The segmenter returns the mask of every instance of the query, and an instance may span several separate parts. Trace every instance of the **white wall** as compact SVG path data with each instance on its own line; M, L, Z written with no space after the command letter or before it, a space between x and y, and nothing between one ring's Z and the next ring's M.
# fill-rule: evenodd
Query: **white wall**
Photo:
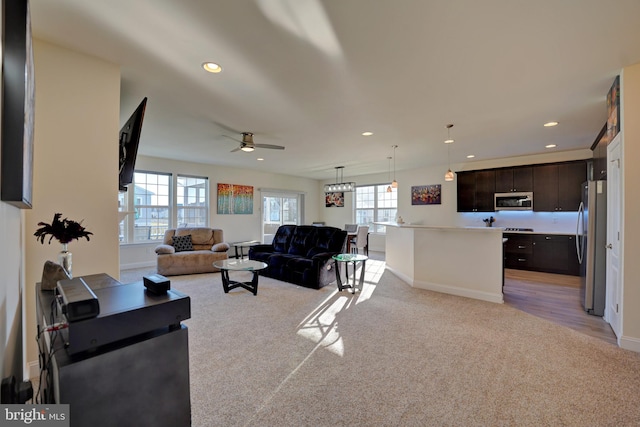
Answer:
M261 196L260 189L285 190L303 192L305 196L305 206L303 222L309 224L318 219L320 204L324 202L317 180L267 173L244 169L206 164L185 162L144 156L139 156L136 162L136 170L142 170L208 177L210 188L210 226L222 229L224 233L224 239L229 242L261 239ZM254 204L253 215L217 215L217 183L249 185L254 187ZM133 243L121 245L120 258L121 268L125 269L156 265L156 256L154 249L157 243L147 244L137 244Z
M62 213L64 217L83 222L87 229L93 233L89 242L84 239L70 243L69 248L73 255L73 272L75 276L99 273L105 273L119 278L117 198L120 71L117 65L38 40L34 41L34 56L36 79L33 209L25 211L26 336L33 338L36 332L35 311L35 284L41 280L43 266L46 260L56 260L61 246L54 241L51 245L38 243L33 235L40 221L51 222L55 213ZM27 341L27 360L37 364L37 348L34 338Z
M0 359L1 377L3 378L13 375L19 380L23 379L24 368L23 363L23 334L22 319L23 315L22 302L24 291L24 270L22 262L24 249L22 235L22 215L20 210L0 201L0 239L3 243L0 247L0 269L3 273L0 277Z

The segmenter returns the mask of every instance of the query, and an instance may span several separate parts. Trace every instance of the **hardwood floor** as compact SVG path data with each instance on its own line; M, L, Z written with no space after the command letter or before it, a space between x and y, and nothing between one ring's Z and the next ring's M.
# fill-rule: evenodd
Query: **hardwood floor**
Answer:
M580 302L580 277L527 271L521 270L505 269L504 300L506 304L531 314L568 327L585 334L616 344L616 337L609 325L600 317L587 314L583 309Z

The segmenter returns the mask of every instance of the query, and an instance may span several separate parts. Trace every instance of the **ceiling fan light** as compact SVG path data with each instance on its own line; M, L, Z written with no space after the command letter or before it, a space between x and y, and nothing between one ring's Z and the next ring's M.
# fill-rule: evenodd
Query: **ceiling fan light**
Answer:
M245 145L245 146L242 147L241 150L246 152L250 152L254 151L255 148L254 147Z
M444 176L445 181L453 181L454 179L454 175L450 168L445 174L445 178Z

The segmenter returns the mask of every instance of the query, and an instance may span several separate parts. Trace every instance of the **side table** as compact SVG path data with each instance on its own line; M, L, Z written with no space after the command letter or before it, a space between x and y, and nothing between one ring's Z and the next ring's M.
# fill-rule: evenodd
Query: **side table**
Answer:
M260 261L240 259L227 259L213 262L213 266L220 269L221 273L223 288L225 293L234 288L241 287L252 292L254 296L257 295L258 285L258 279L259 271L267 268L267 264ZM253 275L251 282L243 282L231 280L229 278L229 271L251 271Z
M242 259L245 257L244 250L244 249L261 243L262 242L256 240L253 240L249 241L235 242L231 243L235 250L235 254L234 258L238 259Z
M362 291L364 280L366 265L366 260L368 260L368 256L364 255L344 253L332 256L332 258L336 264L336 279L339 292L346 288L351 288L354 294L356 290L356 266L357 262L362 262L359 283L359 290ZM344 285L342 284L342 280L340 276L340 269L338 263L344 263L346 280ZM353 267L353 284L349 285L348 268L349 263L352 263Z

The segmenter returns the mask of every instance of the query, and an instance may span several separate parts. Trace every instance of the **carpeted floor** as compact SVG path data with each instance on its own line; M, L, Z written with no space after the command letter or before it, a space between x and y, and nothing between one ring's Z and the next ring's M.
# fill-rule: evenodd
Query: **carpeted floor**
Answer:
M640 354L630 352L510 307L412 288L384 269L384 262L371 260L368 264L365 287L361 293L338 292L334 286L313 290L261 277L257 296L239 288L224 295L219 273L171 277L171 287L191 296L192 318L185 322L189 329L192 415L193 426L547 426L640 426ZM138 280L150 270L123 271L121 282Z

